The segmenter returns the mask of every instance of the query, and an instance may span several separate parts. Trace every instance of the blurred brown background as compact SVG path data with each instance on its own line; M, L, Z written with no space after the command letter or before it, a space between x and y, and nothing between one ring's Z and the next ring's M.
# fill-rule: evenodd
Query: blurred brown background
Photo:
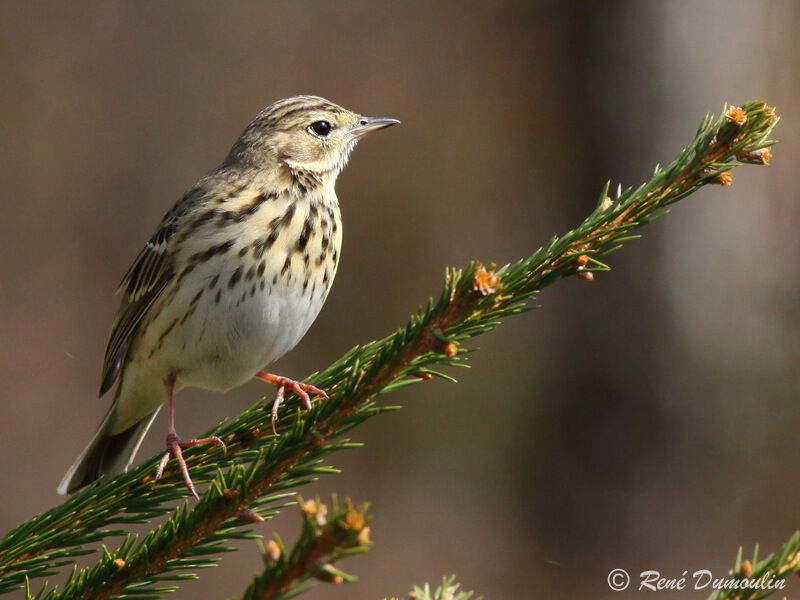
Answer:
M356 586L320 586L307 598L382 598L451 572L488 599L637 596L610 592L605 579L610 568L655 569L673 578L702 567L724 575L740 546L772 551L800 525L798 463L800 316L800 206L796 181L800 7L788 2L501 2L16 3L0 3L0 420L0 531L56 504L55 484L98 425L109 399L96 399L104 343L117 305L114 287L161 217L186 187L219 162L252 116L272 100L298 93L317 93L363 113L399 117L404 123L361 144L338 184L346 231L342 266L327 305L306 339L275 368L294 377L324 367L351 346L391 332L440 285L444 267L474 258L503 263L530 253L550 236L573 226L591 210L604 180L636 185L690 141L702 116L729 103L765 98L783 115L772 167L737 169L733 187L702 190L612 258L613 271L591 285L568 279L539 296L544 309L521 316L473 344L481 347L457 386L434 382L397 392L387 401L405 405L403 411L375 419L353 433L367 448L332 457L343 473L322 480L303 495L338 493L374 502L373 553L344 565L362 578ZM223 396L187 389L176 404L179 432L197 434L271 390L256 382ZM253 543L174 597L237 598L260 563ZM299 520L290 512L259 529L292 540ZM149 455L163 448L164 419L159 418L143 449ZM789 580L788 597L800 596L800 582Z

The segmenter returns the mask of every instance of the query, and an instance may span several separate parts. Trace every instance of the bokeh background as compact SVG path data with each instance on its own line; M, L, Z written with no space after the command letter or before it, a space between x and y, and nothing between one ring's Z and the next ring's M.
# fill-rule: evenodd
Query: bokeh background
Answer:
M366 114L398 117L404 124L362 142L338 184L345 225L343 263L326 307L305 340L274 369L295 377L325 367L350 346L389 333L441 286L443 268L475 258L503 263L529 254L552 235L569 229L591 210L604 180L637 185L689 143L702 116L730 104L763 97L782 114L772 166L739 168L732 188L703 189L612 257L613 270L589 284L567 279L540 295L541 310L520 316L472 345L481 348L455 386L436 381L397 392L389 400L404 410L372 420L352 434L367 447L331 458L344 473L321 480L303 495L338 493L373 502L374 551L345 565L362 579L353 586L319 586L308 599L383 598L451 572L486 598L636 597L609 591L605 580L610 568L654 569L674 578L702 567L724 575L740 546L772 551L798 527L800 304L798 162L800 6L792 2L689 1L631 2L186 2L1 3L0 20L0 531L58 503L55 485L100 421L109 400L96 398L105 339L117 306L115 286L166 210L200 175L217 165L254 113L275 99L298 93L317 93ZM176 404L179 431L191 436L240 411L269 390L254 382L223 396L187 389ZM237 598L260 564L254 544L247 543L220 568L185 586L174 598ZM292 540L300 519L290 511L259 529ZM165 424L160 417L145 443L144 454L161 451ZM800 582L789 580L788 596L800 595ZM700 593L662 594L658 597L705 597Z

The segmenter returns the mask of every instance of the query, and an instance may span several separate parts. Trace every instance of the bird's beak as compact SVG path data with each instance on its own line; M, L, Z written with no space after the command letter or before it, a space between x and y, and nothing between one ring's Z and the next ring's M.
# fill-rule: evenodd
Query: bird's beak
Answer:
M351 130L352 135L357 138L362 136L367 133L394 125L399 124L399 120L391 118L375 117L361 117L358 126Z

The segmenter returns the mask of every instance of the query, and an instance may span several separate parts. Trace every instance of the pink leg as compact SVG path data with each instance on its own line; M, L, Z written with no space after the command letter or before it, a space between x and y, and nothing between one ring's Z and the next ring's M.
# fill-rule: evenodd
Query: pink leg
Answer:
M276 434L275 424L278 417L278 410L284 399L285 392L287 389L296 393L301 399L306 409L310 411L312 407L309 393L328 399L326 392L314 386L298 382L289 378L261 371L256 373L255 377L276 386L277 390L275 399L272 406L271 415L273 433Z
M225 451L225 444L220 438L213 436L207 438L193 439L186 441L181 441L174 426L174 417L173 398L175 379L174 375L170 375L163 380L167 392L168 402L168 432L166 440L167 451L163 456L156 471L155 480L160 479L171 456L175 458L182 474L187 487L194 497L199 500L199 498L182 454L182 448L211 443L221 446Z

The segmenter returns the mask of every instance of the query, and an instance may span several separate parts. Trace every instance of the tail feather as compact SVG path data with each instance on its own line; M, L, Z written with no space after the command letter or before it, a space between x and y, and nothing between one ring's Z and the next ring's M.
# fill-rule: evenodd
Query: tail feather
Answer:
M104 475L112 474L127 470L140 446L145 435L160 409L156 409L126 430L112 435L106 431L113 411L109 412L94 437L67 472L58 487L57 492L62 495L71 493L91 483Z

